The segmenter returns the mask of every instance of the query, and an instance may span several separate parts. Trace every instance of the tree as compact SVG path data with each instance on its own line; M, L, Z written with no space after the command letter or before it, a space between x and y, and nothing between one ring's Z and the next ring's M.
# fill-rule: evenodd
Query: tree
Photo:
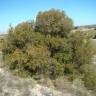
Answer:
M87 38L82 32L78 32L72 33L70 32L73 26L72 20L62 11L51 9L51 10L43 12L40 12L37 16L36 20L36 24L35 24L31 22L24 22L19 24L15 27L13 28L12 26L9 30L8 33L4 39L3 53L4 54L5 64L8 65L11 70L17 70L16 72L21 76L31 76L36 77L43 76L48 77L54 79L63 75L65 75L67 76L69 80L73 80L79 76L78 74L80 74L83 76L84 76L85 72L83 70L83 66L86 64L90 65L91 64L91 60L94 52L90 41L90 38ZM87 75L87 74L85 75L86 77ZM93 82L93 80L90 81ZM87 77L90 78L92 77ZM96 83L95 81L94 84Z
M43 12L39 12L36 18L36 23L35 30L38 32L42 32L44 34L59 35L64 37L65 35L65 38L73 27L73 23L71 19L64 13L64 11L57 10L53 9L51 9L51 10Z

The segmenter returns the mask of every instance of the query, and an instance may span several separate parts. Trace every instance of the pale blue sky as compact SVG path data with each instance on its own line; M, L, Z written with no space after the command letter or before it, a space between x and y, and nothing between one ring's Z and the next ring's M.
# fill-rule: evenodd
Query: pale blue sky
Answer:
M43 11L48 10L52 8L64 10L68 16L72 18L74 22L74 25L83 25L96 24L96 0L0 0L0 32L3 33L1 32L5 32L7 31L10 24L14 26L19 23L23 21L35 19L36 16L39 11Z

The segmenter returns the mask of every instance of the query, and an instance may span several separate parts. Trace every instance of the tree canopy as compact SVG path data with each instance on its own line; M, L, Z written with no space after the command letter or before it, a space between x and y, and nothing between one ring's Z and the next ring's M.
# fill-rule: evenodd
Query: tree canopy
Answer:
M64 11L57 10L51 9L51 10L43 12L39 12L36 18L36 30L37 32L41 32L45 34L57 35L64 36L62 37L67 36L68 32L70 32L70 31L73 27L73 23L72 19L67 16Z
M54 79L61 76L66 76L70 79L68 80L72 80L77 77L80 76L81 73L83 77L84 72L87 73L83 70L83 66L87 64L89 65L91 64L91 60L94 52L93 52L91 43L89 39L85 37L83 33L78 31L74 33L70 32L73 26L73 22L72 21L64 12L65 11L55 10L54 9L47 11L43 12L39 12L36 19L36 22L24 22L20 24L19 24L15 27L10 27L10 28L7 35L4 39L3 49L2 50L4 55L5 65L6 65L17 74L22 77L31 76L35 78L38 77L38 78L44 76L44 77L48 77ZM93 82L92 80L91 84Z

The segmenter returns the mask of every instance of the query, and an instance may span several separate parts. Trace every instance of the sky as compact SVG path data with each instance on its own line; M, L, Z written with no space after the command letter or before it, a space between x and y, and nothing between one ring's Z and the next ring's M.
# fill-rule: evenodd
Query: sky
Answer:
M76 26L81 25L85 25L96 24L96 0L0 0L0 33L6 33L9 27L9 25L15 26L20 23L24 21L30 20L34 20L36 19L36 15L37 15L39 11L45 11L53 8L56 9L64 10L67 15L74 21L74 25Z

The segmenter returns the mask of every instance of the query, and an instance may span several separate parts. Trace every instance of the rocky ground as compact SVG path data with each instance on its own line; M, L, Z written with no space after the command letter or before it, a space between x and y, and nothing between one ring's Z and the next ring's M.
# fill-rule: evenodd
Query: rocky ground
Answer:
M73 82L73 84L69 84L68 82L63 82L61 90L57 91L57 90L53 88L49 88L45 86L38 84L37 83L35 80L31 78L23 79L20 78L12 75L12 74L7 71L6 71L2 68L0 68L0 96L94 96L96 96L91 94L91 95L89 94L91 93L87 91L85 87L84 89L84 85L83 87L81 82L80 84L80 80L78 80L78 79Z
M53 89L47 88L49 87L42 86L36 83L36 81L31 78L23 79L17 78L19 77L11 76L13 75L1 68L0 69L0 96L72 96L70 95L69 95L65 94L67 95L62 95L61 92L57 91Z

